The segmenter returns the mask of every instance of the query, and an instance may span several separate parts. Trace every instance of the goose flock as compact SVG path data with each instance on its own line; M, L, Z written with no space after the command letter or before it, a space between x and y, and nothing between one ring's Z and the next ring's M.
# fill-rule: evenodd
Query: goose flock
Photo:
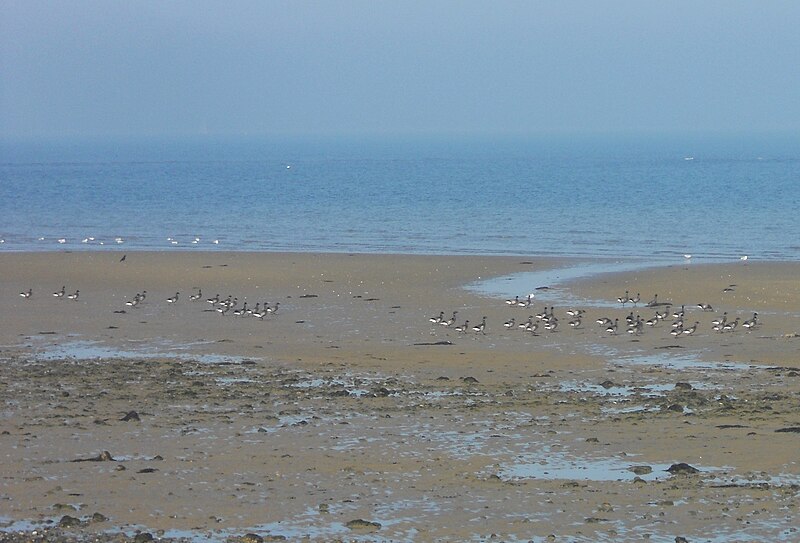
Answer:
M687 319L687 305L681 305L680 309L673 311L671 303L659 302L656 293L641 309L652 310L652 314L647 315L631 310L625 315L601 316L593 320L602 335L613 336L626 333L635 336L643 335L647 328L655 329L661 328L666 330L667 334L675 338L692 336L705 326L699 320ZM526 319L511 318L501 323L505 330L518 330L536 336L540 331L557 332L562 318L570 329L585 329L586 310L573 308L558 312L562 317L557 316L556 306L545 306L541 311L529 314ZM745 320L741 317L729 318L727 312L723 312L708 323L708 329L717 333L732 333L740 327L751 332L761 324L758 314L754 312L751 318ZM465 320L463 324L454 326L458 311L453 311L450 319L445 319L445 312L441 311L438 316L430 317L429 321L435 327L452 328L460 334L465 334L471 331L485 335L487 331L486 317L482 318L479 326L470 326L470 320ZM518 296L504 301L507 306L532 310L534 295L530 294L525 298ZM617 297L617 301L624 308L630 305L637 307L641 301L641 293L632 296L627 290L624 295ZM704 313L714 313L714 308L708 303L698 303L688 307Z
M205 300L212 307L204 311L215 312L223 316L228 314L239 317L254 317L262 320L267 316L277 314L281 302L275 302L271 304L267 302L259 302L254 306L247 307L249 302L245 301L239 307L239 298L230 295L223 299L218 293L216 296ZM147 290L142 290L124 302L125 308L135 308L144 303L147 297ZM80 298L80 289L68 294L65 284L61 289L53 292L52 298L76 301ZM164 300L166 304L171 305L178 304L182 299L179 291ZM191 302L196 302L202 300L202 290L198 289L187 298ZM18 293L21 298L28 300L33 297L33 288ZM115 311L115 313L126 313L125 309Z

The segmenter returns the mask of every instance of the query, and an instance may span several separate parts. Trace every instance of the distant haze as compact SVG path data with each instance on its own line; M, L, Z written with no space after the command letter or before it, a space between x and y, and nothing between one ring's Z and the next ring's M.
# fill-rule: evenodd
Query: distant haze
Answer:
M800 1L435 1L134 1L95 0L75 1L0 0L0 138L122 135L126 136L363 134L519 134L589 132L800 131Z

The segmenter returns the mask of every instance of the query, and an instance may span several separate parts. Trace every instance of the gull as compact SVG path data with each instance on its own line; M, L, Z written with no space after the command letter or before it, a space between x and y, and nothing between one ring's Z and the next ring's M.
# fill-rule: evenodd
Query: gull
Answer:
M744 255L740 257L741 262L742 261L746 261L748 260L748 256L746 255Z

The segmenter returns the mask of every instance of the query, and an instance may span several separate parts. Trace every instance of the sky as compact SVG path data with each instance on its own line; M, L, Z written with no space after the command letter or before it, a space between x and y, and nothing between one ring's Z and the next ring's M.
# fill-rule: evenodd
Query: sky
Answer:
M159 1L137 0L0 0L0 137L9 138L84 136L125 136L363 134L521 134L639 132L770 132L800 132L800 1L573 0L485 1L461 0L318 0Z

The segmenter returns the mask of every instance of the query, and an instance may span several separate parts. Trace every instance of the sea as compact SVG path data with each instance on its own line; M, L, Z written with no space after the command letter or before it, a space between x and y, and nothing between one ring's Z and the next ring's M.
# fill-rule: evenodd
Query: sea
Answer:
M667 261L682 259L721 261L738 259L800 261L800 136L785 133L732 135L686 134L652 135L564 134L529 136L305 136L32 139L0 142L0 251L284 251L627 258Z

